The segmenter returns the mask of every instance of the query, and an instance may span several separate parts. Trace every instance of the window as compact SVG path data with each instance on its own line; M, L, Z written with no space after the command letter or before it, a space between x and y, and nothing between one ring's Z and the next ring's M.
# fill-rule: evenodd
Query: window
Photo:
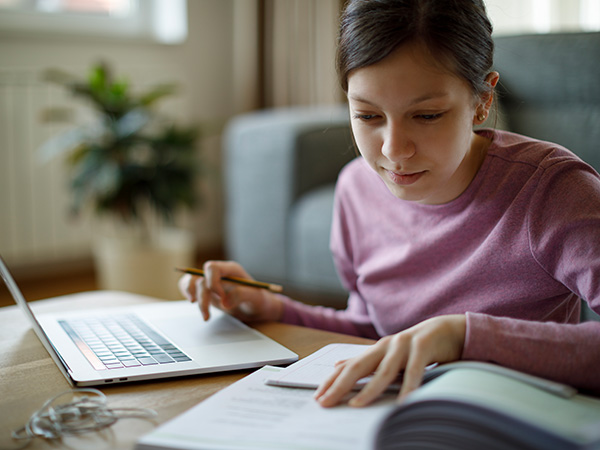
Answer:
M133 9L132 0L0 0L0 7L10 10L18 10L32 12L57 13L84 13L104 15L119 15L123 16L131 13Z
M488 12L494 25L495 34L516 34L585 31L600 31L600 0L485 0Z
M4 32L23 34L49 34L78 35L142 39L151 39L161 43L174 44L184 42L187 36L187 0L0 0L0 30Z

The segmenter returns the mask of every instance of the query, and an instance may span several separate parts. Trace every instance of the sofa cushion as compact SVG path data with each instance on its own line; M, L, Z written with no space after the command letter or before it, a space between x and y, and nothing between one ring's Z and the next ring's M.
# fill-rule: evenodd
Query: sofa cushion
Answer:
M252 276L287 285L295 277L288 266L289 214L297 198L320 183L333 183L340 169L353 155L349 143L351 142L348 129L348 110L345 104L331 106L280 108L249 113L237 117L231 121L225 131L224 150L225 178L225 240L227 257L241 263Z
M343 290L337 274L329 248L329 239L332 220L332 208L334 193L334 184L328 184L307 193L295 204L291 212L289 225L290 233L288 241L290 259L288 263L292 274L295 287L303 290L337 294Z

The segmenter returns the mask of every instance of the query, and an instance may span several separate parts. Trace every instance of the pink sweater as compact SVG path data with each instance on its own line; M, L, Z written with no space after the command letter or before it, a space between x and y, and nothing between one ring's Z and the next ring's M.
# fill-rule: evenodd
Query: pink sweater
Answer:
M600 393L600 322L578 324L580 308L578 297L584 298L596 312L600 312L600 175L563 147L506 132L485 130L479 132L494 138L484 162L472 183L458 199L443 205L425 205L404 201L393 196L375 172L360 158L350 163L341 173L337 185L331 248L342 282L350 293L346 311L310 306L285 298L284 322L375 338L396 333L435 315L462 313L467 314L467 333L462 358L489 361Z

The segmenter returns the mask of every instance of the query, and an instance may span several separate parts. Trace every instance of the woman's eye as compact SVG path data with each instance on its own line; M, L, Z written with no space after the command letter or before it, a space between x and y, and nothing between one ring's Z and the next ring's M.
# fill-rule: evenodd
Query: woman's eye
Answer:
M377 115L373 114L356 114L352 117L355 119L366 121L372 120L378 117Z
M433 121L442 117L443 113L436 113L434 114L421 114L417 116L418 118L423 120L426 121Z

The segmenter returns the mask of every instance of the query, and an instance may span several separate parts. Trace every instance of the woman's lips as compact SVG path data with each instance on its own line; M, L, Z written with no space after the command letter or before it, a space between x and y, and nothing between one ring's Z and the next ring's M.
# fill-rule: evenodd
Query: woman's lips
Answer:
M425 173L425 171L409 173L400 173L387 170L388 175L390 179L394 184L406 186L416 183Z

